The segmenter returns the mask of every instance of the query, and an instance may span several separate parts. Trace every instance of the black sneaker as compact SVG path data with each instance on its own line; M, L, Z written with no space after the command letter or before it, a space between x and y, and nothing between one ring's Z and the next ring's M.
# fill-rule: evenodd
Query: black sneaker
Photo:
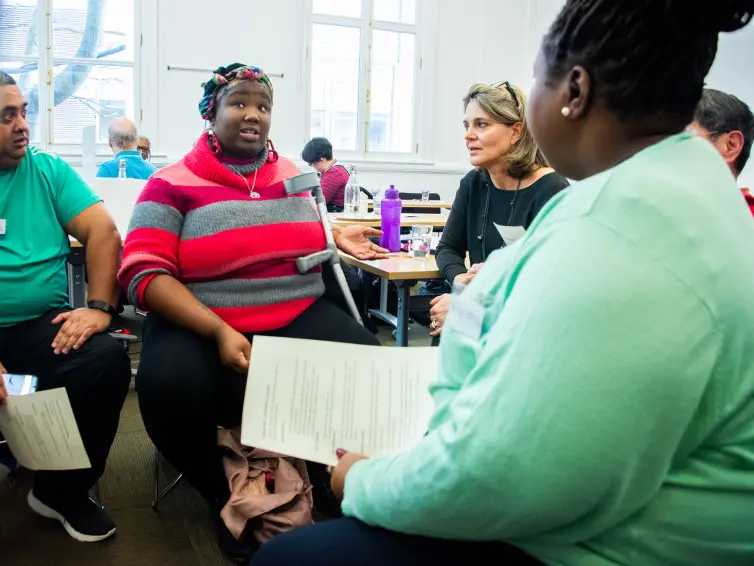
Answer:
M68 505L63 508L57 509L41 501L30 490L27 500L32 510L43 517L59 521L70 536L79 542L97 542L108 538L115 534L116 528L109 516L102 508L87 497Z
M236 539L228 529L220 516L220 512L225 505L218 501L210 501L210 512L217 531L218 545L225 556L233 562L239 564L248 565L254 555L259 548L259 544L250 533L246 532L242 535L241 539Z

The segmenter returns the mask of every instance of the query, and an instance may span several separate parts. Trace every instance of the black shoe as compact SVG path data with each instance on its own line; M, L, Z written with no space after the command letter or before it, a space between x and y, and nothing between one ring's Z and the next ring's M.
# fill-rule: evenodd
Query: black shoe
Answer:
M226 557L235 563L240 564L248 565L254 555L259 548L259 544L253 536L245 532L242 536L240 540L236 539L228 529L220 516L220 512L225 505L217 501L210 501L210 511L217 531L218 543L219 547Z
M104 510L87 497L59 507L46 503L35 496L34 492L30 490L27 500L31 509L41 516L61 522L67 533L76 540L82 542L97 542L108 538L115 534L117 528Z

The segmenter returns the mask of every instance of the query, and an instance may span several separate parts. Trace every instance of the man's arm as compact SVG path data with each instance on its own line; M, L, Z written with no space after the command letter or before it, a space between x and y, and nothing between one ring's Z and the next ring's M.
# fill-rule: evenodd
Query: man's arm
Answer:
M87 297L89 301L102 301L113 306L117 305L119 293L117 285L116 275L120 262L120 253L121 239L114 222L101 202L97 202L81 211L65 224L65 231L73 236L86 248L88 284ZM56 354L66 354L81 347L90 336L107 330L112 320L111 315L97 309L80 308L73 311L62 313L52 320L52 324L61 326L51 345Z
M103 301L111 305L116 306L118 302L119 292L116 276L120 265L121 251L121 237L112 218L103 204L99 202L87 208L74 217L65 227L66 231L86 247L86 261L88 281L87 296L89 301Z

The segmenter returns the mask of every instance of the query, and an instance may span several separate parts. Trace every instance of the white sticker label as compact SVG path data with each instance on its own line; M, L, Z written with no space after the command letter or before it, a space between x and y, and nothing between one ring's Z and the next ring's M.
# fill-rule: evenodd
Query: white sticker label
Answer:
M480 339L485 310L483 306L469 299L467 296L454 294L452 298L450 310L445 326L461 333L473 340Z
M5 235L6 233L6 219L0 219L0 235Z

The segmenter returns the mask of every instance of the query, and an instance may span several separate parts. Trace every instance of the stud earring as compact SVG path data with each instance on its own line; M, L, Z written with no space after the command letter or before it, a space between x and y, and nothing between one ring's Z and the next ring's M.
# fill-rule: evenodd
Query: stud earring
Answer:
M564 117L568 118L571 114L571 110L569 107L565 106L561 109L561 113Z

